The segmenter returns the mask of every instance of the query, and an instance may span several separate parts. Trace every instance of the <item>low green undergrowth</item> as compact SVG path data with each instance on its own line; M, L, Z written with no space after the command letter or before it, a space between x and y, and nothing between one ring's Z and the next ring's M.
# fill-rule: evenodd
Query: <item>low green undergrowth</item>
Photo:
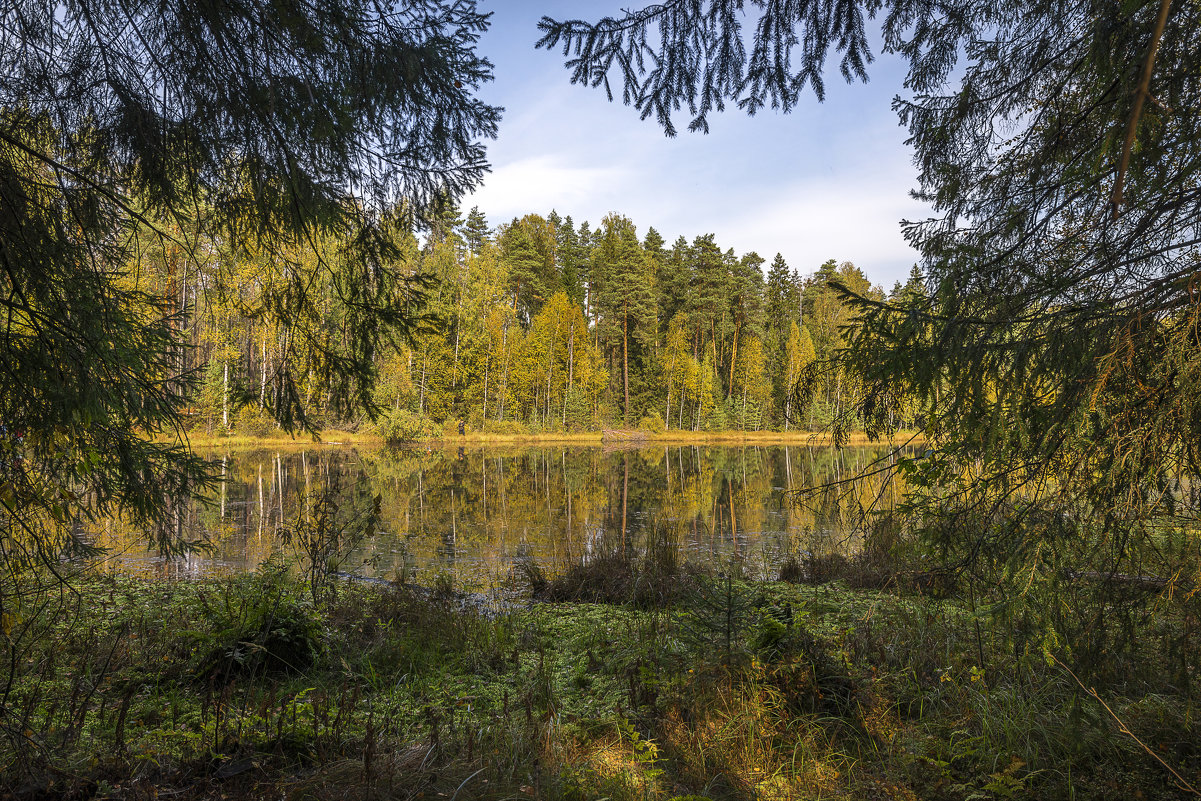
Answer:
M29 595L5 614L0 783L18 797L132 798L447 799L489 798L608 799L846 799L1175 798L1187 795L1157 757L1195 786L1201 766L1195 700L1162 684L1099 689L1130 735L1061 668L1038 655L1016 656L980 632L976 617L952 602L872 590L744 580L734 568L720 575L681 566L671 593L635 591L644 585L606 563L602 586L629 588L637 603L533 603L526 608L486 614L445 591L438 597L414 587L340 584L319 595L280 569L223 581L162 582L90 575ZM587 582L579 575L559 585L586 595Z

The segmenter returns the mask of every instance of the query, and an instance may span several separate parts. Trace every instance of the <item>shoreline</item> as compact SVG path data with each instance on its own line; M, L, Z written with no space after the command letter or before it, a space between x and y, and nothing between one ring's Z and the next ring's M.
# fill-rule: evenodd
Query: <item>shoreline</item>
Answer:
M606 437L606 432L499 434L478 432L411 441L402 447L440 449L460 447L567 445L637 449L641 447L683 445L702 446L706 445L733 446L739 445L833 447L833 438L828 432L730 431L699 432L671 430L661 433L632 430L619 430ZM376 433L354 432L332 429L320 432L318 440L303 434L290 435L281 431L268 436L218 435L191 432L184 440L191 448L248 450L268 447L293 449L362 446L384 448L384 438ZM843 447L892 447L921 444L925 441L916 432L900 431L892 437L873 441L862 432L851 433ZM165 438L155 438L155 441L172 441Z

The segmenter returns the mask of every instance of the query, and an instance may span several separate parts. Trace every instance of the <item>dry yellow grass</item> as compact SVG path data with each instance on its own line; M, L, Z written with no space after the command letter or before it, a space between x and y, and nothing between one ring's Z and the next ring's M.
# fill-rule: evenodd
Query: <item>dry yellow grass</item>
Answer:
M670 430L659 434L641 431L627 431L618 439L606 438L601 432L505 434L470 432L462 436L451 434L439 439L425 440L414 444L435 447L462 445L476 447L492 445L573 445L628 444L634 446L646 444L667 445L778 445L827 446L833 443L828 432L793 431L759 431L755 432L733 431L702 432ZM339 430L321 431L318 440L302 434L290 435L282 431L267 436L217 435L195 432L189 434L187 440L190 446L198 450L300 449L353 446L376 447L383 445L383 438L374 432L351 432ZM846 446L865 446L875 444L920 444L923 440L912 432L904 431L887 440L874 443L862 432L851 433Z
M325 446L382 445L382 438L375 434L334 430L322 431L316 441L312 437L299 433L291 435L281 430L273 434L264 436L254 436L238 434L223 435L207 434L203 432L193 432L187 435L187 443L193 448L199 450L225 449L246 450L263 448L282 449L308 449ZM159 437L158 441L167 441L166 437Z

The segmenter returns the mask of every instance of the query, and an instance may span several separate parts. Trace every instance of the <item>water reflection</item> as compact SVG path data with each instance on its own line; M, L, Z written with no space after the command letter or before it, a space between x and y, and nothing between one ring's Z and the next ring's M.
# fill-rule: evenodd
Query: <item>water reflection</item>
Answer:
M171 560L147 551L145 535L112 520L94 535L97 543L108 547L107 569L168 577L197 576L248 570L275 554L286 556L285 532L312 520L314 505L327 494L343 505L364 505L379 495L380 522L351 552L344 568L364 575L391 578L401 575L425 582L445 571L463 585L478 588L499 580L517 559L532 558L551 571L593 553L642 549L650 531L667 532L687 557L699 560L741 558L753 572L768 574L788 554L854 549L858 533L851 524L861 506L887 510L897 501L898 487L881 479L861 485L850 493L828 493L811 504L796 504L789 492L848 476L887 452L881 448L663 446L636 448L576 447L483 447L387 451L328 448L224 454L215 461L221 480L211 497L179 509L177 526L186 537L206 540L209 549Z

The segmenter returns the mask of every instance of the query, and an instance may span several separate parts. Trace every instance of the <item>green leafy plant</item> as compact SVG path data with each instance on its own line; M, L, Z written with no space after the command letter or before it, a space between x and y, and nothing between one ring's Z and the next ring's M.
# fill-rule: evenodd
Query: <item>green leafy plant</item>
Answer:
M205 613L213 621L215 631L205 638L211 645L200 659L195 671L196 678L210 684L221 685L237 677L275 672L296 672L309 667L323 650L324 630L316 609L296 592L296 585L289 581L284 568L269 562L254 576L229 582L212 596L200 596Z

